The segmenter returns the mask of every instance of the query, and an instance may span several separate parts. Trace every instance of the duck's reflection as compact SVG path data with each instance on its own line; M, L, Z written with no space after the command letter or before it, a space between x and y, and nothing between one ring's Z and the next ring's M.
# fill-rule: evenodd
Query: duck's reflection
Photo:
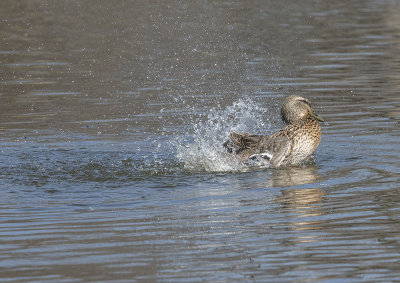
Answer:
M282 170L273 170L273 171L270 177L271 185L274 187L286 187L300 185L315 183L319 177L318 172L316 166L310 165L305 167L301 166L302 167L288 167Z
M320 230L322 222L320 216L324 214L322 200L325 192L317 187L312 188L287 188L282 190L281 195L277 196L275 200L281 205L283 210L286 210L288 217L290 218L287 224L289 224L291 230L301 231L302 230ZM274 185L284 187L315 183L318 179L317 167L311 166L308 167L300 167L288 168L285 170L276 170L272 177ZM313 233L308 233L297 236L295 242L305 242L316 241L321 237Z

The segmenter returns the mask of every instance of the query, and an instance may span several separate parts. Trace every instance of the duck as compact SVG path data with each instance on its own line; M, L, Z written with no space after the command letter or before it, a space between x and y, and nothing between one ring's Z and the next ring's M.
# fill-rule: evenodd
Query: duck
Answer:
M270 135L261 135L245 133L238 133L234 132L230 133L229 138L223 145L227 152L237 158L238 162L247 165L255 165L266 164L270 167L281 167L300 164L308 159L316 150L320 143L322 134L320 122L324 122L324 119L314 113L309 100L299 95L291 95L285 99L281 108L281 117L286 126L281 130Z

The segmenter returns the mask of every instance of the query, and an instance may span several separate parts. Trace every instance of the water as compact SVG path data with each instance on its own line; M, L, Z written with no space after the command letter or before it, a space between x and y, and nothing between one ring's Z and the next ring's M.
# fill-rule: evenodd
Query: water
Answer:
M0 2L0 144L0 280L19 282L143 282L296 282L313 281L336 282L400 282L399 136L400 102L400 5L395 1L275 1L134 1L5 1ZM301 166L280 169L246 168L223 154L221 146L230 131L270 133L282 127L279 117L279 108L284 98L291 94L301 94L310 99L316 112L324 118L322 143L313 158Z

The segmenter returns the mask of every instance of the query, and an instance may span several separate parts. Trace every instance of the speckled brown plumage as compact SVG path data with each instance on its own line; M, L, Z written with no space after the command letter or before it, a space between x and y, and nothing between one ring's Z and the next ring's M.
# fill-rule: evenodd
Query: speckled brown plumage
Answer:
M307 159L317 148L321 139L321 127L319 123L323 121L323 119L314 114L309 101L301 96L293 95L285 99L281 112L282 120L288 124L285 128L269 136L261 135L254 135L246 133L230 133L230 139L224 145L230 153L235 154L240 162L251 164L260 161L267 161L274 167L297 164Z

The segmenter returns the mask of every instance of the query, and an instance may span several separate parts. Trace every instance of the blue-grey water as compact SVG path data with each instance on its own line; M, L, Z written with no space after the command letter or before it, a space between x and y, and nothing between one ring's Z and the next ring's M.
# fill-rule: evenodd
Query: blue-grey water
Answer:
M89 1L1 0L0 8L0 282L389 282L400 280L400 3L392 0L318 1ZM248 169L226 160L221 146L231 130L267 134L283 127L278 110L284 97L300 93L312 102L315 112L324 118L322 142L314 156L304 165L279 169Z

